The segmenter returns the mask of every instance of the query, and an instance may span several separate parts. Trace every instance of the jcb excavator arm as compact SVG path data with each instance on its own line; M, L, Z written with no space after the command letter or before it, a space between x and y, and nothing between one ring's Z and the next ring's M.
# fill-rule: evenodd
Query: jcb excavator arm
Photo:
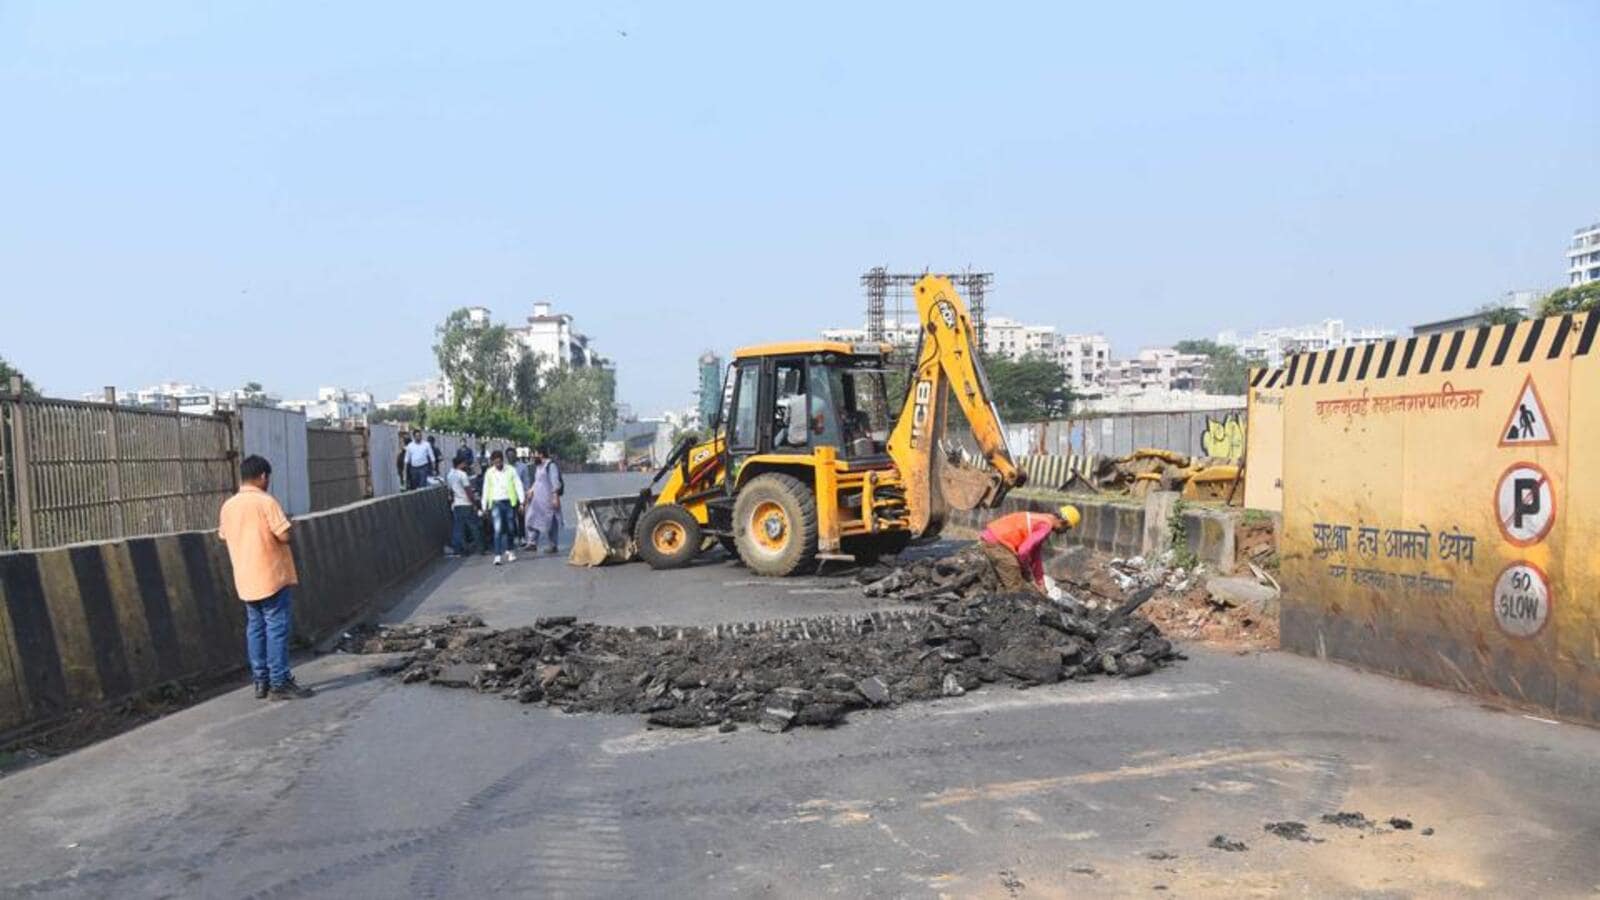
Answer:
M950 506L966 509L997 503L1006 491L1025 482L1025 475L1015 466L1006 443L1003 425L991 399L991 393L978 356L978 346L967 308L948 277L929 275L917 280L914 290L920 333L915 365L904 405L887 445L905 486L908 523L913 534L937 533ZM953 392L992 471L980 471L955 465L942 454L940 445L945 433L948 399Z

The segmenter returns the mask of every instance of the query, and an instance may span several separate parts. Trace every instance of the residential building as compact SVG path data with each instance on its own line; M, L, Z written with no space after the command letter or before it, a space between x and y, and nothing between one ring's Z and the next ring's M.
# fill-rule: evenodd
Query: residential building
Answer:
M430 406L440 407L450 405L454 399L454 392L448 381L441 377L436 376L409 383L405 389L397 395L394 401L384 404L380 404L380 408L388 408L396 406L415 407L424 402Z
M1595 223L1576 230L1571 244L1567 252L1569 286L1577 286L1600 281L1600 223Z
M1110 344L1103 335L1059 334L1054 326L1025 324L1005 317L990 317L986 321L981 348L985 354L1017 360L1030 356L1047 358L1060 364L1067 374L1067 384L1077 394L1092 394L1101 387L1110 359ZM885 340L898 347L914 347L921 335L914 319L885 321ZM867 329L861 328L825 328L821 333L823 339L851 343L861 343L867 341Z
M189 383L170 381L127 392L121 392L112 387L117 403L123 406L209 415L229 406L226 396L209 388ZM88 402L105 402L105 391L83 393L82 399Z
M886 319L884 325L884 340L898 348L915 348L920 337L920 329L914 317L908 317L900 320ZM821 339L855 344L868 342L868 330L864 325L858 328L841 327L822 329Z
M1170 348L1145 348L1132 359L1111 361L1104 373L1104 388L1109 395L1122 395L1156 391L1202 391L1209 370L1210 358L1201 354L1184 354Z
M511 327L510 332L519 346L528 350L544 364L552 364L566 368L579 368L604 365L605 361L590 345L590 338L572 327L573 317L569 314L554 312L551 301L538 301L533 304L533 312L522 327Z
M1106 373L1111 364L1109 341L1101 334L1059 334L1054 326L1025 324L1012 319L996 316L987 320L983 337L983 350L988 355L1017 360L1032 357L1048 359L1059 364L1066 373L1068 386L1078 395L1094 394L1103 387Z
M1347 346L1386 341L1397 337L1394 330L1376 328L1348 329L1342 319L1325 319L1319 324L1279 328L1261 329L1246 337L1232 330L1219 333L1215 341L1220 345L1234 348L1247 362L1269 368L1281 367L1288 356L1297 353L1314 352Z
M331 422L340 422L366 419L376 408L371 392L349 390L335 387L319 387L316 400L285 401L279 404L280 408L302 412L308 420L321 420Z

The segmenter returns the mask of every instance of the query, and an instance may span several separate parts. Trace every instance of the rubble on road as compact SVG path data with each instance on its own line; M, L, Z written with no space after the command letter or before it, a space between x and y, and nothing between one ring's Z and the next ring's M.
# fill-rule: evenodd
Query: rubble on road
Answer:
M1245 591L1247 576L1221 578L1202 565L1187 568L1176 564L1169 553L1155 558L1137 557L1119 558L1086 551L1068 558L1052 572L1058 583L1088 604L1124 602L1134 591L1154 586L1156 592L1141 608L1141 615L1156 624L1170 639L1203 641L1242 648L1275 648L1278 644L1276 590ZM1269 574L1255 581L1270 581Z
M558 616L540 619L531 627L491 630L475 617L454 615L441 624L384 626L349 633L341 647L357 653L409 653L390 669L404 682L464 688L580 711L644 714L655 725L678 728L745 723L776 734L798 726L833 726L853 710L963 694L990 683L1026 687L1105 675L1137 678L1179 656L1157 627L1128 609L1090 607L1069 598L1055 603L1035 594L995 594L993 572L980 554L965 552L939 560L920 560L904 568L870 573L881 590L890 578L904 585L892 595L916 607L851 615L705 627L603 626Z
M1198 640L1244 648L1272 648L1278 645L1276 589L1256 582L1271 580L1266 574L1253 581L1248 577L1218 578L1201 565L1188 568L1175 564L1170 553L1157 558L1110 557L1079 546L1058 553L1045 567L1062 592L1062 601L1096 612L1111 612L1134 602L1141 616L1157 625L1165 637L1176 640ZM946 557L910 559L896 569L881 565L864 568L857 576L866 596L920 602L976 591L993 591L998 586L991 567L975 544Z

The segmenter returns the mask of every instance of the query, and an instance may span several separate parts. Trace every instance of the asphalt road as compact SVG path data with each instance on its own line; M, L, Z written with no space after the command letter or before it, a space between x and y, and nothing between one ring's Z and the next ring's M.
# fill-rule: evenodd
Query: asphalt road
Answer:
M571 716L465 692L403 685L371 674L376 658L332 655L301 665L300 679L320 689L309 701L266 705L241 690L0 781L0 895L340 897L622 896L1244 896L1592 896L1600 886L1600 731L1484 708L1476 700L1274 652L1241 656L1192 648L1190 660L1143 679L981 692L927 704L856 714L842 728L781 734L649 731L636 717ZM445 562L397 604L392 616L427 617L471 609L498 626L563 612L609 622L699 622L769 618L869 606L836 577L761 582L726 561L662 575L638 566L581 571L545 557L496 568L485 559ZM1413 819L1412 831L1362 832L1318 824L1319 815L1342 810ZM1263 832L1267 821L1305 820L1322 843L1291 842ZM615 479L572 478L573 491L619 492ZM1206 846L1219 833L1246 843L1235 853Z

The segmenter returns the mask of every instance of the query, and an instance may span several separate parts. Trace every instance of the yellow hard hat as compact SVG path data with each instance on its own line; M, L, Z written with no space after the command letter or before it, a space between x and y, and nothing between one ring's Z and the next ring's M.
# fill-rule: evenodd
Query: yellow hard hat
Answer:
M1061 506L1058 511L1059 517L1067 523L1068 528L1076 528L1079 524L1081 520L1081 513L1075 506L1068 504Z

